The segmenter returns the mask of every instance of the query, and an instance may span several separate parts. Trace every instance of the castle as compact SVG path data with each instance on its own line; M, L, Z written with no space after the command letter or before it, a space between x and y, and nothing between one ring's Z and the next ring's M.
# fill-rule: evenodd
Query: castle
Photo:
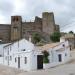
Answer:
M42 14L42 18L40 18L36 16L34 22L22 22L22 20L21 16L11 16L11 24L0 24L0 39L1 41L6 43L9 42L18 40L25 37L26 38L30 37L28 36L33 34L32 33L38 32L39 33L44 36L50 35L49 36L54 32L57 31L59 31L59 25L56 25L55 23L54 16L53 12L48 13L50 12L43 12Z

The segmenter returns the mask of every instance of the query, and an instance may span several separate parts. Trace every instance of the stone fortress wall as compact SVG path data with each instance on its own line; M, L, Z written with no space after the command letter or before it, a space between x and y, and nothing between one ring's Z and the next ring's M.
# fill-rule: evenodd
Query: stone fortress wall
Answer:
M20 16L11 16L11 24L0 24L0 40L2 40L2 42L6 42L15 41L25 37L27 38L35 32L37 32L44 36L45 38L48 34L50 36L53 32L57 31L61 31L59 29L59 25L56 25L55 22L54 17L54 13L52 12L43 12L42 14L42 18L41 18L37 16L35 18L34 22L22 22L22 17Z

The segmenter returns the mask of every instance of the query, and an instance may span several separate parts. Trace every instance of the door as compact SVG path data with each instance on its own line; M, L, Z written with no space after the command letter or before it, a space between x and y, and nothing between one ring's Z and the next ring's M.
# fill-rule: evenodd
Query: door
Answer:
M59 54L58 57L59 62L63 61L62 60L61 54Z
M20 68L20 57L18 57L18 68Z
M37 55L37 69L43 69L43 55Z

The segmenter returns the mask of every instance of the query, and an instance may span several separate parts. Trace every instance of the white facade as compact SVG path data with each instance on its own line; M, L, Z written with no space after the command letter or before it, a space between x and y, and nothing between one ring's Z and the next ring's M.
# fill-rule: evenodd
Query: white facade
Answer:
M9 43L5 44L0 44L0 56L3 56L3 47L9 44Z
M39 64L38 63L40 60L39 58L38 60L39 55L41 59L42 58L41 60L43 60L42 56L43 56L42 51L43 50L38 47L34 46L35 45L31 43L31 42L24 39L21 40L10 44L9 44L5 46L4 45L3 51L4 49L3 53L4 55L3 59L3 63L4 65L8 65L12 67L19 68L27 71L31 70L35 70L38 69L38 64L40 69L40 65L42 69L43 68L49 68L54 66L63 62L63 63L67 62L70 58L70 51L69 46L67 41L65 42L61 42L57 44L52 46L51 48L51 46L46 49L42 49L45 50L47 50L49 53L49 58L48 56L49 62L48 64L44 64L42 61L42 65L44 66L42 66Z
M66 42L62 42L53 47L49 49L48 48L49 56L49 63L48 64L44 64L45 68L48 68L53 67L57 65L66 63L66 62L70 61L70 48L67 40Z
M23 69L29 71L27 70L32 70L37 69L37 56L34 51L34 44L33 44L30 42L24 39L23 39L18 42L13 43L8 45L4 47L4 65L8 65L12 67Z
M51 56L53 56L52 61L55 62L64 62L68 60L69 60L70 54L70 49L68 43L69 42L64 42L55 47L51 50L52 54L51 52Z

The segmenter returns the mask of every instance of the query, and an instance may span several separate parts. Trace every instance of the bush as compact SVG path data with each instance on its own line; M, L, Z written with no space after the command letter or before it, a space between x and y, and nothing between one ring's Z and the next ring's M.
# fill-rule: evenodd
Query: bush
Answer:
M74 34L74 32L73 31L69 31L70 34Z
M49 53L46 51L41 52L43 53L43 62L45 63L49 63L49 58L48 60Z
M35 43L37 43L41 41L41 37L40 34L36 33L35 33L32 35L33 43L37 44Z
M44 57L43 60L44 63L49 63L49 59Z
M54 32L50 37L50 38L52 41L53 42L59 42L60 40L61 34L58 32Z

